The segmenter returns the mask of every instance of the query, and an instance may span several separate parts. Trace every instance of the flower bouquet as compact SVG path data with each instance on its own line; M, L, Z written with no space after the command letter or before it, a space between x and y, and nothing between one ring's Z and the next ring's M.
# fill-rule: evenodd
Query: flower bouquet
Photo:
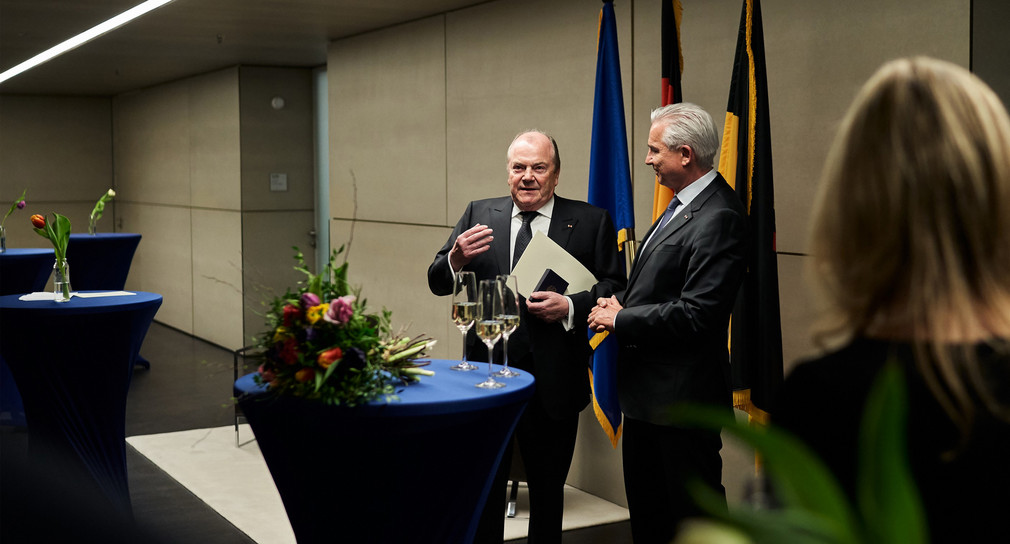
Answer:
M419 380L420 375L434 375L421 367L428 363L416 362L436 341L423 335L411 338L390 332L390 312L384 309L380 314L367 313L364 299L360 299L360 290L350 291L347 280L347 262L335 267L336 258L343 251L343 247L333 251L328 262L319 274L314 274L306 267L303 254L295 248L296 269L305 274L296 291L288 290L285 295L273 300L266 315L268 330L257 339L262 361L256 381L268 385L271 392L320 401L327 404L353 406L366 403L383 395L387 400L395 400L395 386Z

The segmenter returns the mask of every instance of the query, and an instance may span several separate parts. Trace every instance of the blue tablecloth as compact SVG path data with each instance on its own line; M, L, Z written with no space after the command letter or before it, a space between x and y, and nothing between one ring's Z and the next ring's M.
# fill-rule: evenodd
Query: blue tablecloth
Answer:
M151 322L162 302L162 295L140 292L135 295L95 298L75 297L64 303L49 301L20 301L17 295L0 296L0 354L6 359L22 395L29 424L29 461L49 473L57 475L70 489L106 502L116 512L129 514L130 506L125 453L125 420L126 400L134 361Z
M86 234L71 234L67 248L67 259L71 269L70 275L72 288L76 291L87 290L120 290L124 289L134 255L142 236L136 233L98 233L94 235Z
M251 426L278 489L299 543L340 541L344 542L463 543L471 542L497 466L520 415L533 392L534 380L528 373L506 381L507 387L488 391L474 386L486 377L486 364L474 372L456 372L448 368L459 361L432 360L429 368L437 374L396 390L400 401L379 401L353 408L328 406L300 399L270 395L254 383L252 373L235 382L235 394Z
M0 254L0 295L19 294L41 291L45 286L52 271L55 260L54 250L50 248L13 248Z
M54 250L39 248L12 248L0 254L0 295L23 294L43 290L52 271L55 260ZM0 356L0 424L22 427L26 426L26 419L22 400L12 375L4 359Z

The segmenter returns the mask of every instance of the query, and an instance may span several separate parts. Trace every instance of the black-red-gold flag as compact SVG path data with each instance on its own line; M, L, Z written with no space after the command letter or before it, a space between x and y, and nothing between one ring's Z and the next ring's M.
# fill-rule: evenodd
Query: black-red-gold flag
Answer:
M680 46L680 26L682 18L682 8L680 0L663 0L661 16L661 64L661 106L682 102L681 78L683 67L683 58ZM656 221L665 211L674 194L672 190L664 186L660 185L657 177L654 187L654 197L651 221Z
M748 211L753 241L746 274L732 314L730 344L735 406L748 412L752 418L763 421L782 380L783 366L776 244L772 159L764 43L759 0L744 0L720 157L719 171L740 196Z

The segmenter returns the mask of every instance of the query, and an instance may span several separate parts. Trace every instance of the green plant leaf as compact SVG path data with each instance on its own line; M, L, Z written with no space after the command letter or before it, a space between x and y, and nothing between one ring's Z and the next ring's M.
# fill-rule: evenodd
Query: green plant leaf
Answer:
M828 469L804 443L791 435L774 427L755 427L738 420L725 410L706 406L680 405L671 412L674 424L706 428L713 430L724 429L756 449L763 457L765 469L778 497L787 509L805 513L801 515L793 513L789 519L804 520L804 530L824 535L824 539L817 542L860 543L858 519L840 487ZM737 519L738 512L729 515L736 522L743 524L743 518Z
M916 544L928 542L928 530L925 524L924 512L909 465L906 434L907 398L902 369L893 363L889 363L882 369L869 394L860 429L859 469L857 479L858 509L865 523L867 533L872 541L883 543L897 542Z
M747 534L754 544L778 544L782 543L797 544L834 544L840 542L833 536L834 524L828 522L819 516L793 508L777 510L753 510L746 508L735 508L729 512L725 511L723 498L700 480L688 481L687 487L691 495L703 509L725 524L736 528Z

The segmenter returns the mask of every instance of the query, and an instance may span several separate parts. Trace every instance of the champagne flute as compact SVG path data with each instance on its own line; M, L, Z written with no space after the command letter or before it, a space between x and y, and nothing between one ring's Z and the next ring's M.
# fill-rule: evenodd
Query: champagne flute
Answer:
M505 384L494 379L492 364L493 360L494 346L501 337L502 333L502 321L495 318L503 313L502 305L501 284L497 279L488 279L480 282L477 310L477 314L475 319L477 335L488 348L488 376L486 380L475 385L481 388L503 388Z
M520 315L517 286L517 278L513 275L499 275L497 278L500 283L502 295L502 313L498 318L502 321L503 363L503 368L494 375L501 377L509 378L521 375L517 371L510 369L508 365L508 340L510 336L516 329L520 321Z
M455 274L452 304L452 320L463 336L463 353L462 362L449 368L460 371L469 371L479 368L467 361L466 344L467 333L474 323L477 306L477 294L475 274L471 271L461 271Z

